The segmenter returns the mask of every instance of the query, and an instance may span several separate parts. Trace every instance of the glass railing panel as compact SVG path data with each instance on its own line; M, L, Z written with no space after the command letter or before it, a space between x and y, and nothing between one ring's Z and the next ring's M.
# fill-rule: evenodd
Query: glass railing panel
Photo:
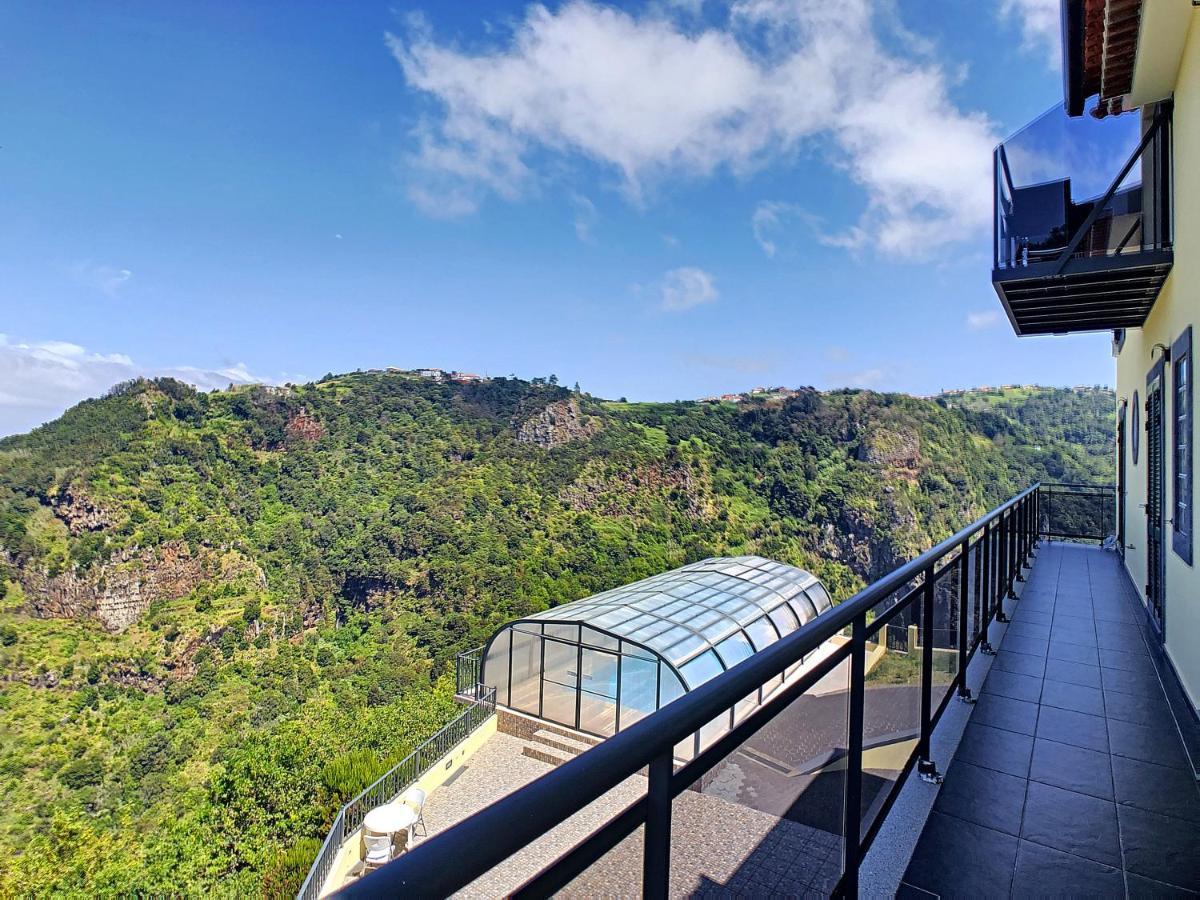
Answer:
M692 896L715 892L727 896L786 895L830 895L842 872L848 709L848 660L843 660L803 695L787 704L771 721L729 751L702 778L681 792L672 803L670 896Z
M957 553L936 578L934 584L933 614L928 633L933 642L931 671L932 696L931 708L935 713L944 701L959 670L959 605L960 567Z
M1049 484L1042 487L1042 533L1055 540L1101 541L1115 533L1115 492L1112 487L1104 486L1061 484Z
M593 836L600 827L616 818L646 793L648 782L645 772L630 777L470 884L457 896L476 897L508 897L522 887L532 887L536 896L543 890L529 883L546 872L547 861L562 859ZM559 892L555 896L577 898L631 896L640 896L644 840L642 827L637 829L589 865Z
M890 797L899 788L901 773L917 747L921 728L921 701L923 662L920 632L920 591L903 601L903 609L892 614L902 617L906 624L896 627L888 623L868 627L864 664L866 675L864 691L862 788L860 815L860 841L883 812ZM895 636L889 646L888 634Z
M1017 267L1056 259L1064 252L1138 147L1143 135L1141 116L1137 112L1098 120L1090 115L1070 119L1058 104L997 147L994 161L996 188L996 264L1001 268ZM1074 256L1108 256L1140 250L1162 242L1164 238L1142 222L1144 212L1154 204L1143 188L1143 159L1154 159L1144 153L1134 164L1113 195L1098 212Z

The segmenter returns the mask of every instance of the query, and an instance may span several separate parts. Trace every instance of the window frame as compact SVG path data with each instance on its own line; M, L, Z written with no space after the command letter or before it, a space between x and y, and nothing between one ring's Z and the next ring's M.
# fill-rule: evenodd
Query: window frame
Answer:
M1192 351L1192 329L1189 325L1172 345L1171 356L1172 371L1171 376L1172 417L1171 458L1172 471L1171 518L1172 550L1189 566L1193 565L1193 534L1194 518L1193 499L1195 494L1193 473L1194 441L1194 388L1195 372ZM1186 480L1182 488L1180 482L1181 469ZM1185 381L1181 384L1181 374L1185 375Z

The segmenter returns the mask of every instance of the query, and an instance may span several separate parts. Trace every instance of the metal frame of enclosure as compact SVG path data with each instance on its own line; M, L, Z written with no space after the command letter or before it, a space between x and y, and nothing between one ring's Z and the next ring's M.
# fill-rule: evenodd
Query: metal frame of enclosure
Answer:
M755 556L707 559L510 623L499 629L484 648L479 682L496 688L499 705L602 738L615 734L787 636L831 607L830 596L816 577L802 569ZM803 660L732 709L726 721L712 723L676 749L679 757L688 758L758 705L803 664Z
M451 895L509 858L637 772L648 772L647 792L513 892L518 897L548 896L562 889L638 828L644 826L641 892L645 897L666 898L670 879L673 802L835 669L847 662L844 782L840 783L842 810L839 894L856 895L860 863L913 767L926 779L939 778L931 752L931 734L950 698L972 699L964 677L974 652L992 653L988 629L993 621L1008 621L1003 610L1040 538L1042 492L1035 484L937 545L795 631L531 783L423 843L386 866L345 888L340 896ZM944 616L949 611L956 623L956 674L934 686L934 642L928 639L912 658L919 661L919 738L877 798L868 802L864 789L864 745L868 645L900 614L920 615L922 623L935 624L935 599ZM718 719L845 629L851 638L801 673L690 761L677 766L675 746ZM637 890L636 874L630 873L630 891Z

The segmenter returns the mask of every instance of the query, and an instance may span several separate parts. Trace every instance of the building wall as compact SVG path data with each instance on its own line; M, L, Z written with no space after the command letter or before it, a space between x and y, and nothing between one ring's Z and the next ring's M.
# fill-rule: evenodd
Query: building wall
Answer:
M1146 442L1144 430L1139 436L1140 450L1136 465L1132 457L1133 395L1136 390L1140 404L1144 403L1146 376L1153 363L1150 352L1156 343L1170 346L1190 324L1194 329L1194 341L1200 345L1200 16L1193 15L1175 91L1173 149L1175 251L1173 269L1143 329L1129 330L1117 361L1117 402L1127 401L1127 453L1126 544L1125 561L1132 579L1143 599L1147 577L1145 512L1141 505L1146 502ZM1189 566L1172 550L1169 523L1165 531L1166 579L1166 650L1194 706L1200 706L1200 554L1196 554L1197 566ZM1171 436L1174 407L1171 385L1171 371L1168 365L1164 377L1165 449L1165 497L1170 519L1172 472ZM1138 410L1139 427L1144 429L1144 410ZM1194 500L1200 500L1200 490L1194 490Z

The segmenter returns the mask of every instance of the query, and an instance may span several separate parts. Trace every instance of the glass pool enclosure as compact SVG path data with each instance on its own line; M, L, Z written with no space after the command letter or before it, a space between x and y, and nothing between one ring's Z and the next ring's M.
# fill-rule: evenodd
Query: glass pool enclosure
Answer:
M506 624L494 634L485 648L481 683L496 687L498 704L571 728L607 737L668 703L800 627L832 606L829 595L815 576L801 569L756 556L711 558ZM731 716L760 704L766 694L746 700ZM780 679L780 685L799 665Z

